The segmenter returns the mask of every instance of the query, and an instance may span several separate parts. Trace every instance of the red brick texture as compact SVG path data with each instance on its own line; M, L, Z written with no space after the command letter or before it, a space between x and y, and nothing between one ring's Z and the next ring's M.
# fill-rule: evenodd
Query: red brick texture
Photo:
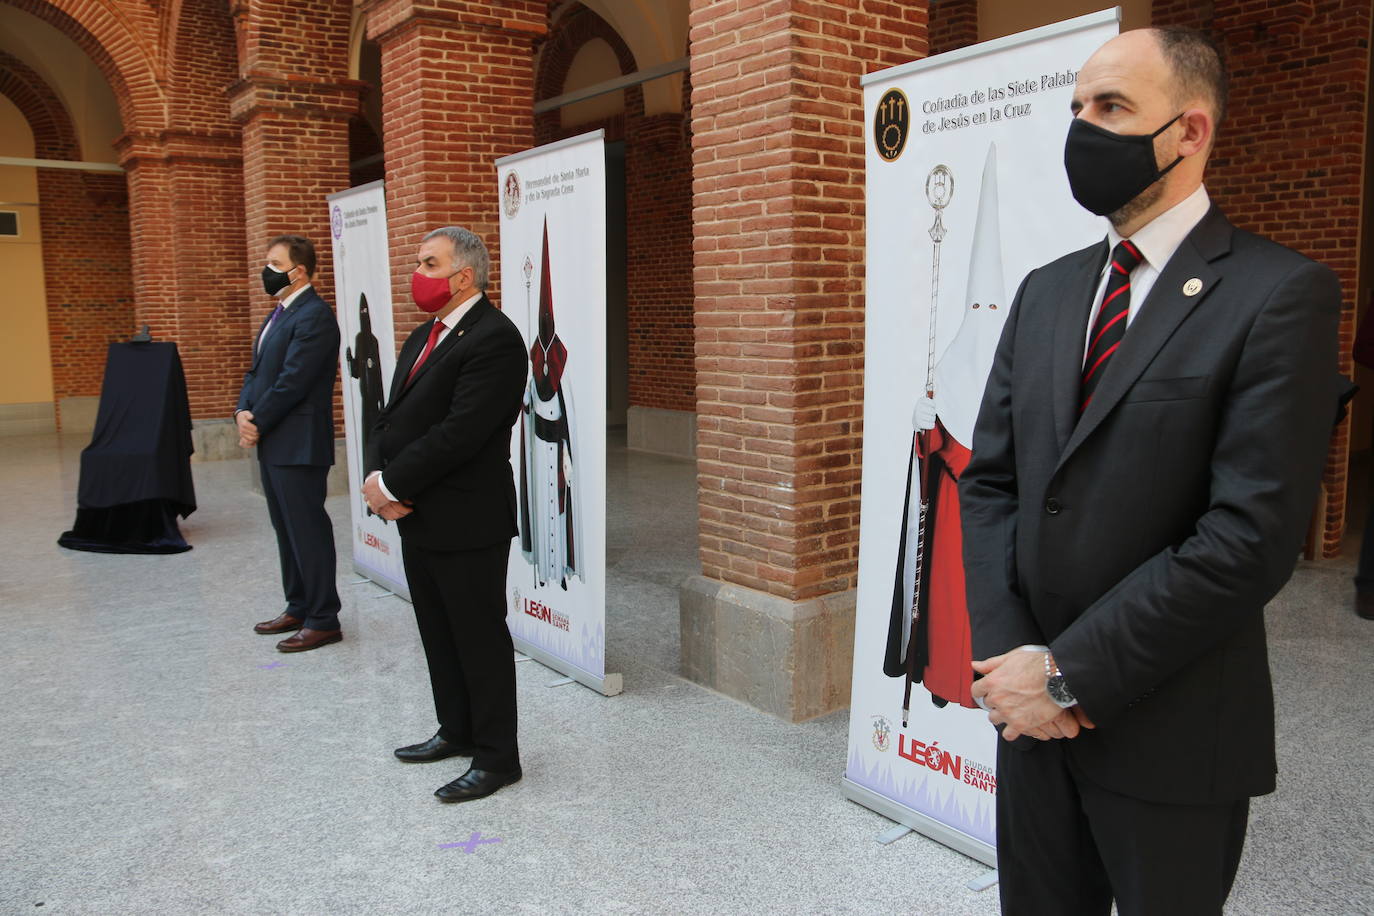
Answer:
M629 336L629 405L688 411L696 411L693 324L692 186L690 142L683 113L664 113L645 117L641 86L625 89L625 113L599 122L563 128L558 110L536 116L536 141L541 144L603 127L608 141L624 140L627 211L626 275ZM623 75L640 69L622 37L594 11L577 5L556 20L547 40L539 46L535 99L542 100L564 94L566 75L578 51L589 41L605 40L616 54ZM684 80L685 97L691 86Z
M129 262L128 201L124 175L42 168L37 170L38 198L45 269L45 289L55 401L59 404L58 427L62 425L59 402L66 397L99 395L108 343L128 336L133 330L133 300ZM32 69L6 52L0 52L0 93L15 103L27 120L35 139L35 156L42 159L77 160L83 158L75 128L61 99Z
M929 33L930 55L935 55L975 44L978 40L978 0L942 0L929 6Z
M397 338L400 342L425 316L409 305L409 279L420 240L427 231L446 225L463 225L482 236L492 254L492 299L500 305L498 207L495 160L533 146L533 42L547 32L547 3L542 0L426 0L377 0L365 4L367 35L381 47L383 127Z
M1266 0L1218 0L1204 5L1177 0L1155 0L1155 25L1182 25L1208 30L1226 51L1231 79L1230 116L1221 127L1206 181L1213 199L1237 225L1279 241L1328 265L1339 275L1345 295L1341 329L1343 373L1354 374L1349 354L1354 334L1363 174L1369 150L1364 149L1370 72L1371 5L1368 0L1311 0L1277 3ZM1318 548L1325 557L1338 556L1344 528L1350 441L1348 419L1333 434L1324 480L1325 495Z
M692 0L690 10L694 200L699 503L701 556L704 575L798 600L852 588L857 568L862 389L864 209L863 204L864 135L860 77L864 73L926 56L926 3L711 0Z

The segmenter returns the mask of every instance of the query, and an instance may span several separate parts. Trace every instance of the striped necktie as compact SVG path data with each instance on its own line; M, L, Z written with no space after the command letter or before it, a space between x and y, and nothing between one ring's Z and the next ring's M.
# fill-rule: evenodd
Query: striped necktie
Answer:
M1086 409L1111 359L1125 337L1130 301L1130 272L1144 260L1139 249L1128 240L1123 240L1113 249L1109 275L1101 307L1093 328L1083 367L1080 394L1080 414Z

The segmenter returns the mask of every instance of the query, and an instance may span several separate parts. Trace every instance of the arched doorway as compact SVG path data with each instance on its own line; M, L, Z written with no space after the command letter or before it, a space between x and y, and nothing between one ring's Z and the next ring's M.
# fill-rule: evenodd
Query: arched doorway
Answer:
M133 305L127 184L124 171L116 164L115 141L124 130L114 92L90 57L61 30L14 6L0 5L0 91L8 105L1 115L0 210L15 213L15 234L0 236L0 269L10 288L3 305L5 324L12 329L11 358L0 364L0 434L53 431L82 434L93 425L108 343L133 334Z

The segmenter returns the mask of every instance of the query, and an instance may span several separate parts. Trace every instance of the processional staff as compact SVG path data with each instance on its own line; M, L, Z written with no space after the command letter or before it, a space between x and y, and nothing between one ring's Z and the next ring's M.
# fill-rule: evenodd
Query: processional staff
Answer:
M935 211L934 220L928 232L933 244L933 256L928 328L927 368L924 396L933 399L935 391L934 379L936 352L941 247L946 231L942 218L942 211L951 202L954 189L953 173L941 163L933 168L926 179L925 190L928 201ZM920 494L913 594L910 612L910 631L907 643L907 666L902 707L902 727L908 724L912 688L916 678L916 635L921 612L930 493L932 482L927 474L928 460L919 460L920 470L919 480ZM913 449L918 455L929 456L928 431L916 431Z

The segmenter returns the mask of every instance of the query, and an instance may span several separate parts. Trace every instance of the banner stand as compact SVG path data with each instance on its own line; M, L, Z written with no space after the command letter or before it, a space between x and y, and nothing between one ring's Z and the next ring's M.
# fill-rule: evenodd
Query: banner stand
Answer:
M577 682L607 697L623 693L623 676L605 672L606 382L606 157L603 129L498 158L496 179L500 204L500 260L504 286L504 309L520 330L531 361L521 415L513 432L510 452L517 489L519 535L509 558L507 621L516 651L567 677L545 685L552 688Z
M1013 292L1027 272L1105 236L1105 222L1076 205L1061 166L1073 92L1080 63L1119 31L1120 9L1114 8L863 75L865 117L866 280L862 487L850 733L841 795L990 867L996 867L996 733L974 701L957 480L971 457L973 427ZM996 882L995 872L968 884L981 891ZM903 833L894 827L880 838L890 843Z
M995 849L943 823L913 810L844 777L841 781L841 792L844 797L911 829L994 869L997 865Z
M609 673L600 677L572 666L556 656L523 639L513 636L513 641L517 651L553 670L565 675L573 681L581 684L607 697L617 696L623 692L623 679L620 673Z

